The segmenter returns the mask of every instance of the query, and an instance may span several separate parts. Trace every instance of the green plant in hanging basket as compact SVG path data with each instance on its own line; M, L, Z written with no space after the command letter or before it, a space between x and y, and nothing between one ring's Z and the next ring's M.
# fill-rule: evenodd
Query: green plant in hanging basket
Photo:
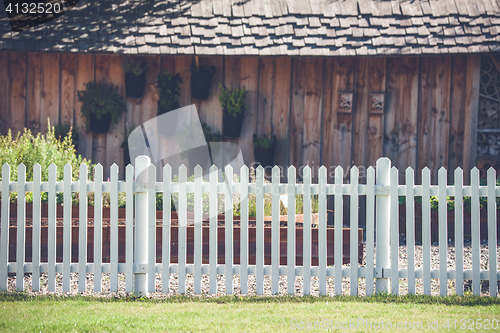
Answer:
M235 117L242 113L246 109L247 105L246 102L247 92L244 87L240 89L236 89L234 92L226 88L221 84L219 84L221 91L219 96L219 100L220 104L224 111L231 115Z
M180 90L179 83L182 83L182 81L179 74L172 75L167 71L169 70L165 70L157 75L157 87L159 92L158 109L158 115L160 115L173 110L179 108L178 98L180 94Z
M275 143L273 136L269 135L265 135L261 136L255 137L254 142L254 146L257 147L265 149L268 149L273 147Z
M81 110L82 116L86 118L87 129L89 126L90 115L93 114L97 120L103 120L104 117L111 116L111 123L116 124L119 120L126 109L126 106L121 95L118 93L118 87L111 84L103 83L97 83L92 81L85 84L86 89L82 91L78 91L78 97L82 104Z
M139 57L123 57L123 66L125 73L131 73L137 76L141 75L143 73L147 70L147 64L145 60L143 58Z

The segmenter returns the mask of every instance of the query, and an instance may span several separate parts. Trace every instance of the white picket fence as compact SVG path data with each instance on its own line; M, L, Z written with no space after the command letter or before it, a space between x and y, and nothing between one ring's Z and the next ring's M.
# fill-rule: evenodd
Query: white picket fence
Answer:
M34 165L34 182L25 182L25 166L18 166L18 182L10 182L10 166L3 165L1 186L2 198L0 252L0 290L7 290L8 272L16 272L16 290L23 290L24 273L32 273L32 291L39 291L39 273L48 273L48 291L56 290L56 273L63 273L63 291L70 292L70 272L94 273L94 291L101 291L102 273L110 273L110 291L118 291L118 273L125 273L126 291L142 295L155 291L155 274L161 274L162 292L170 292L170 273L178 273L178 293L186 292L186 274L194 274L194 293L201 293L201 274L209 274L209 293L217 293L217 274L225 274L225 290L227 294L233 293L233 275L240 275L241 294L248 294L248 275L256 275L256 294L264 294L264 276L271 276L273 295L279 291L279 276L287 276L289 294L295 294L295 276L303 276L303 294L311 294L311 276L319 276L319 295L327 295L327 277L350 277L350 295L358 295L358 278L366 278L366 295L378 292L400 293L399 279L407 279L408 293L415 294L416 279L423 279L423 294L431 294L431 279L438 279L440 294L446 296L448 279L455 279L456 294L463 295L464 279L471 279L473 294L480 295L480 280L489 280L489 295L496 296L500 273L497 269L497 246L496 198L500 196L500 186L496 186L495 171L491 168L487 174L487 186L480 186L478 168L471 170L471 186L463 186L463 172L459 167L454 174L454 186L447 185L447 171L443 168L439 170L438 185L430 185L430 169L422 170L422 185L414 185L414 170L406 169L406 185L399 185L399 172L386 157L378 160L376 170L368 167L366 184L358 184L359 172L356 166L350 170L350 184L343 184L343 168L336 167L334 184L328 184L326 167L319 168L318 184L311 184L311 169L305 166L301 184L296 184L296 170L293 166L288 169L288 184L280 183L280 170L276 166L272 171L272 183L265 183L263 167L256 169L256 183L249 183L249 169L244 165L240 171L240 182L233 182L233 171L230 165L225 168L226 182L218 182L217 170L214 166L210 169L209 182L202 182L202 168L195 167L195 182L187 182L187 169L182 165L179 170L179 182L173 182L171 166L163 167L163 182L156 182L156 170L147 157L141 155L136 161L136 176L148 168L147 181L134 180L134 169L130 164L126 169L126 181L118 181L118 166L112 165L110 182L102 182L102 166L95 167L95 182L89 182L86 176L75 182L71 180L71 166L65 165L63 182L56 181L57 169L50 165L48 182L41 182L41 166ZM334 267L327 267L326 240L326 204L328 195L334 195L334 230L343 230L343 195L350 195L350 230L358 229L359 196L366 196L366 266L358 265L358 232L350 232L350 266L342 265L342 232L336 232L334 238ZM288 194L287 258L295 258L295 206L296 194L302 194L304 210L303 266L295 266L295 260L287 260L287 266L279 266L279 194ZM94 192L97 199L105 192L110 192L111 201L110 232L110 263L102 263L102 201L95 199L94 263L87 263L87 192ZM163 219L162 244L170 244L171 208L171 193L179 193L179 259L177 264L170 263L170 246L162 246L162 263L156 263L155 252L156 226L155 192L163 192ZM463 197L471 196L472 205L472 270L464 270L463 231ZM439 202L439 269L431 269L431 222L430 195L442 198ZM454 268L447 268L447 196L455 196L455 220L456 260ZM480 197L487 197L488 220L489 266L487 270L480 270ZM9 196L9 192L18 192L16 262L8 262ZM398 196L406 196L407 246L407 269L399 266ZM256 193L256 265L248 265L248 193ZM264 265L264 193L272 193L272 265ZM414 196L422 196L423 268L415 268ZM126 192L126 263L118 263L118 192ZM79 192L79 255L77 263L71 263L70 245L71 233L71 194ZM217 193L223 193L225 198L225 265L217 264ZM40 263L40 201L42 192L48 192L48 263ZM233 264L233 193L241 193L241 234L240 265ZM25 263L25 192L33 192L33 245L32 262ZM63 263L56 263L56 195L59 191L64 193L64 226ZM194 264L186 264L186 217L188 193L194 193ZM319 266L311 266L311 209L311 197L317 193L319 200L318 250ZM209 237L209 264L202 264L202 193L208 193L210 206ZM86 288L86 274L79 274L78 288L82 293ZM342 279L336 278L334 284L335 295L342 295ZM87 165L80 165L80 175L88 175ZM135 192L135 231L133 210ZM376 262L373 256L376 244Z

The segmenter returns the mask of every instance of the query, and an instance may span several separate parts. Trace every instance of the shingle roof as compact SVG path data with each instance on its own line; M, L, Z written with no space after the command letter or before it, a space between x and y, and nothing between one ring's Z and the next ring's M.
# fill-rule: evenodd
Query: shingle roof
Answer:
M344 56L394 54L428 54L471 53L500 51L500 0L299 0L179 0L156 1L147 0L107 1L81 0L77 7L61 17L35 28L21 32L11 32L2 2L0 5L0 30L0 49L16 50L142 54L249 55Z

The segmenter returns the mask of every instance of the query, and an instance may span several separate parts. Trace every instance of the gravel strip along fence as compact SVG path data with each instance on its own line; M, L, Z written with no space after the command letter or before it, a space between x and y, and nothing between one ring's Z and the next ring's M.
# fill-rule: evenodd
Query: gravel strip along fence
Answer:
M71 293L62 292L62 273L56 273L56 292L47 292L47 273L41 273L40 292L32 292L31 287L31 274L26 274L24 280L26 293L30 295L46 295L50 294L61 295L80 295L100 297L122 297L128 295L125 291L125 274L119 274L118 279L119 292L109 292L110 277L107 273L103 274L102 281L102 292L96 294L93 290L93 274L87 273L87 291L83 293L78 293L78 273L71 273ZM161 292L161 275L156 273L156 292L150 294L151 298L159 299L171 296L178 295L178 274L171 274L170 282L171 292L167 294ZM225 295L225 275L218 275L217 295L209 295L209 275L202 275L202 295L210 297ZM471 244L464 244L464 269L472 269L472 253ZM439 248L435 243L431 248L431 269L439 269ZM417 269L423 267L423 254L421 245L415 245L415 265ZM481 270L488 267L488 245L484 243L481 246ZM189 273L186 277L186 296L196 296L193 291L194 283L193 275ZM455 258L455 249L454 245L448 245L448 268L454 268ZM406 267L407 263L406 246L402 245L399 250L400 267ZM256 289L255 276L250 275L248 282L248 295L256 295ZM319 297L319 290L318 277L311 277L311 294ZM303 295L303 284L302 277L295 277L295 295ZM279 286L279 295L287 295L287 277L281 276ZM264 276L264 295L271 296L271 277ZM481 296L489 296L489 281L481 281ZM234 275L234 295L240 295L240 276ZM432 295L439 296L439 280L432 280L431 285ZM327 285L329 297L334 295L334 278L328 278ZM400 295L407 295L407 279L400 279ZM349 278L343 278L343 295L349 295L350 291ZM360 277L358 294L365 297L365 279ZM448 280L448 295L455 295L455 280ZM8 277L8 291L15 291L15 277ZM423 288L422 279L417 279L416 286L416 294L423 294ZM464 280L465 292L470 291L472 287L472 280ZM500 246L497 246L497 267L500 267ZM366 254L364 252L363 265L365 264Z

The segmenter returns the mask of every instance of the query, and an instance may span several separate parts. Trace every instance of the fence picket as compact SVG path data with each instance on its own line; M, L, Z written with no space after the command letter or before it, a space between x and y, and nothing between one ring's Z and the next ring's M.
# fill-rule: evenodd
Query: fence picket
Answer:
M374 289L374 241L375 243L374 234L374 227L375 205L375 170L371 165L367 171L367 181L366 204L366 281L366 296L372 296Z
M210 168L210 173L209 178L210 182L209 205L209 212L210 216L209 227L209 244L210 248L209 253L210 277L210 294L217 294L217 267L218 261L217 238L217 234L218 198L217 188L218 176L218 171L216 166L212 165Z
M6 162L2 167L2 205L0 227L1 238L0 241L0 291L6 291L7 289L8 268L7 265L8 261L9 239L9 231L10 209L10 167Z
M296 174L296 170L294 166L290 166L288 169L288 210L287 233L287 294L295 294L295 247L296 240L295 230L296 232L295 213L296 209L295 204Z
M103 167L99 162L94 168L94 239L94 292L101 292L102 288L102 217L102 194L103 172ZM112 252L112 245L110 249Z
M319 185L318 206L319 219L318 230L318 241L319 269L319 295L327 295L327 247L326 211L326 194L327 172L326 168L323 166L319 168L319 174L318 181ZM357 277L356 278L356 291L357 289ZM355 273L357 275L357 269ZM352 288L352 281L351 286Z
M446 193L447 179L447 173L445 168L441 167L438 172L438 187L439 195L438 200L439 227L438 231L439 235L439 282L440 296L447 296L447 197Z
M248 189L249 171L247 166L243 165L240 170L241 193L240 196L240 224L241 222L240 231L240 282L241 294L248 294Z
M225 178L224 176L225 184L225 288L226 294L233 294L233 208L232 204L233 200L232 190L233 178L233 170L231 165L227 165L225 168Z
M280 252L279 245L280 239L279 228L280 220L279 222L280 208L280 193L279 189L280 177L280 171L278 166L274 166L272 170L272 232L271 241L272 247L271 251L272 275L272 279L271 294L274 295L279 293L279 266Z
M496 297L497 295L497 259L496 248L497 242L496 238L497 232L497 224L496 213L497 209L495 189L496 187L496 172L491 166L487 173L488 199L488 254L489 284L489 289L490 297Z
M187 250L186 246L187 238L187 227L186 229L187 221L187 191L186 187L187 179L187 169L185 165L181 165L179 168L179 196L178 219L178 288L180 294L184 294L186 286L186 258Z
M415 227L414 204L414 171L410 166L406 170L406 234L407 256L407 265L408 275L407 279L408 283L408 294L415 295Z
M471 223L472 233L471 237L472 243L472 257L473 285L472 287L473 295L480 295L480 229L479 231L480 225L479 223ZM479 189L479 171L475 166L471 171L471 221L480 221L480 212Z
M24 291L24 278L25 242L26 213L25 196L26 172L26 168L24 164L20 164L18 167L17 178L18 176L17 185L17 239L16 262L16 291ZM50 216L49 217L49 275L51 271L50 262L51 264L50 257L51 251ZM54 273L53 277L54 281L54 291L55 289L55 232L53 240L54 244L54 259L53 264L54 268L52 270ZM50 280L50 274L49 277L49 289L51 285ZM54 223L54 230L55 228L55 221Z
M118 292L118 246L119 248L118 239L118 184L119 168L117 164L113 163L110 169L111 192L110 193L110 262L110 292Z
M359 171L357 167L353 166L350 173L351 177L350 185L351 187L350 212L350 296L357 296L358 292L358 222L358 216L359 202L358 193Z
M342 295L342 273L343 251L343 242L342 238L343 222L343 170L341 166L337 166L335 170L335 200L334 204L335 208L334 223L334 230L336 230L334 237L335 237L334 244L334 258L335 280L335 295Z
M156 292L156 271L155 267L156 261L156 192L155 188L156 180L156 166L152 163L148 168L148 202L147 206L148 212L148 280L148 292Z
M423 289L424 295L431 295L431 277L430 273L431 263L431 255L430 242L431 238L430 219L430 169L426 167L422 170L422 238L423 260Z
M48 292L54 292L56 287L55 280L56 249L56 204L57 206L56 197L56 190L57 170L56 165L52 163L49 167L48 184L49 182L48 203L48 244L47 248L48 254ZM19 211L18 213L18 219L19 217Z
M40 291L40 252L41 220L41 168L40 164L36 163L33 168L33 221L32 244L32 291ZM67 251L66 246L70 246L66 240L66 234L65 237L65 255ZM68 273L66 279L62 283L68 283L70 276ZM69 285L64 284L65 289ZM67 269L65 266L65 275ZM69 220L71 221L71 216Z
M455 181L455 197L454 195L455 203L455 263L456 279L455 283L456 289L456 294L462 297L464 288L463 281L464 283L463 270L463 244L464 240L463 233L463 172L461 168L457 168L454 173Z
M399 229L398 194L399 176L399 172L396 167L392 167L390 173L390 185L391 189L390 202L390 226L391 242L390 246L391 256L391 293L395 295L399 295Z
M79 232L78 277L78 292L86 292L86 277L87 251L87 203L87 177L88 169L86 164L81 164L79 172Z
M312 212L311 205L311 168L307 165L303 170L303 213L304 211L303 220L303 291L304 295L311 295L311 248L312 250L311 241L311 214L306 212Z
M200 165L196 165L194 169L194 180L195 184L194 203L194 271L194 293L199 294L201 293L201 276L202 254L202 169Z
M171 178L172 180L171 166L167 164L163 169L163 214L162 237L162 293L170 293L170 255L171 233Z
M264 177L264 171L263 166L259 165L256 170L256 183L257 187L256 200L256 291L257 295L263 295L264 264L264 197L263 193Z
M71 241L72 213L72 192L71 188L72 176L72 168L70 164L66 164L64 167L64 191L63 198L64 202L63 223L63 292L71 292L71 287L70 283L71 281ZM35 200L33 203L33 209L35 206Z
M134 209L134 168L130 163L126 168L126 235L126 273L125 271L126 279L126 292L129 293L133 292L133 257L134 243L133 239L134 225L134 215L133 217Z

